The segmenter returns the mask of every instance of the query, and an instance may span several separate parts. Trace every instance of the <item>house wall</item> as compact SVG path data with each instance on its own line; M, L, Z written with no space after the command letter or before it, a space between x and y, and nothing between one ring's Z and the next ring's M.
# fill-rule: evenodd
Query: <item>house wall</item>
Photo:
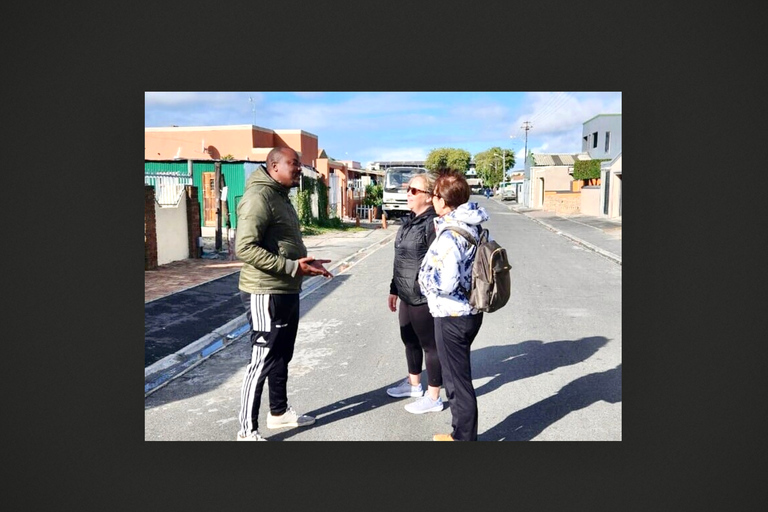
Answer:
M581 197L580 206L580 211L582 215L596 216L600 216L600 197L601 187L597 186L587 186L581 188L580 193Z
M622 188L622 157L620 154L619 156L610 168L609 172L611 173L611 186L609 190L609 217L620 218L622 214L620 207Z
M613 159L622 151L622 118L621 114L601 114L583 123L582 136L582 150L588 153L591 158L596 159ZM610 131L609 151L605 152L605 133ZM597 141L597 147L592 148L591 137L594 132L598 132ZM587 137L588 140L586 146L583 137Z
M335 212L329 212L329 215L334 215L340 218L349 217L354 214L353 204L350 201L352 197L352 191L348 190L349 179L348 178L348 170L345 164L336 161L332 161L328 158L317 158L315 166L317 170L323 177L324 183L330 187L331 183L329 179L331 169L337 177L338 183L338 189L337 194L338 200ZM329 208L331 194L329 190Z
M145 185L145 270L156 270L158 265L188 258L200 258L200 246L199 241L201 236L200 213L196 187L190 185L186 186L177 206L168 208L160 207L155 199L155 191L153 186ZM173 231L170 238L165 234L168 230ZM159 244L158 237L162 240Z
M157 265L162 265L172 262L189 258L186 198L184 194L175 207L161 207L155 202L155 213L157 244Z
M542 209L553 212L557 215L571 215L581 213L581 193L574 193L566 191L546 191L545 194Z
M251 125L233 125L229 126L175 127L145 128L145 160L158 160L178 158L195 160L208 159L220 159L230 153L235 159L254 159L252 152L253 148L266 147L273 147L274 134L272 130Z
M545 191L571 191L572 176L569 173L569 167L565 166L554 166L550 167L544 168L543 176L545 179Z
M541 189L541 177L544 181L544 194L557 191L562 192L571 192L571 184L573 181L572 177L569 173L569 166L560 166L534 167L530 168L533 176L532 187L532 197L528 198L530 201L527 205L532 208L541 208L545 206L541 203L542 190Z
M318 136L301 130L275 130L272 147L283 146L291 147L299 153L301 162L306 165L314 167L318 154Z
M231 125L224 126L172 127L161 127L145 128L145 160L170 160L176 158L199 160L211 159L215 160L231 154L236 160L249 160L264 161L269 151L274 147L287 146L299 152L301 163L312 167L318 153L318 136L302 130L273 130L252 125Z

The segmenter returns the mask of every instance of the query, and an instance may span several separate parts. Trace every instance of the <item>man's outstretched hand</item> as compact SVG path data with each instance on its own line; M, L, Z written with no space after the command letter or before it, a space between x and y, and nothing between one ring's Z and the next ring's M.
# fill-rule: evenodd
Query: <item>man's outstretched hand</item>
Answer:
M326 260L316 259L311 256L297 259L299 267L298 274L304 276L309 276L322 275L328 278L333 278L332 274L322 265L331 262L331 260Z

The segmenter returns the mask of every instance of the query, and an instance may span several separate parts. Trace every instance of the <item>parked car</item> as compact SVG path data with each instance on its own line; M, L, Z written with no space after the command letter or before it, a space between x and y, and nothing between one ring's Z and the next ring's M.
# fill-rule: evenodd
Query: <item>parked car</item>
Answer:
M516 200L516 184L508 182L502 182L499 186L498 193L502 200Z

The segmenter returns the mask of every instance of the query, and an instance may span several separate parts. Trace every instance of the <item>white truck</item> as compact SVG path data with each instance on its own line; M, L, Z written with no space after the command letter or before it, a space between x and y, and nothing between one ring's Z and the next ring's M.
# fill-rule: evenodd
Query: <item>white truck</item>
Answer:
M388 219L397 218L407 215L410 211L407 204L407 190L408 182L414 175L427 172L427 169L416 167L392 167L386 170L383 189L382 208Z

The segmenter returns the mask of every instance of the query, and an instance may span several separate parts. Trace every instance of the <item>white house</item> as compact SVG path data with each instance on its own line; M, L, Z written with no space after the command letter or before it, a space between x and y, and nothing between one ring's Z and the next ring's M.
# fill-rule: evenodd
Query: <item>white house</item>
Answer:
M599 215L610 217L621 217L622 173L622 114L599 114L583 123L582 136L582 150L589 154L590 158L604 160L601 164L600 198Z
M612 160L622 152L622 114L599 114L588 120L583 123L582 134L582 152L586 152L593 159L603 159Z

